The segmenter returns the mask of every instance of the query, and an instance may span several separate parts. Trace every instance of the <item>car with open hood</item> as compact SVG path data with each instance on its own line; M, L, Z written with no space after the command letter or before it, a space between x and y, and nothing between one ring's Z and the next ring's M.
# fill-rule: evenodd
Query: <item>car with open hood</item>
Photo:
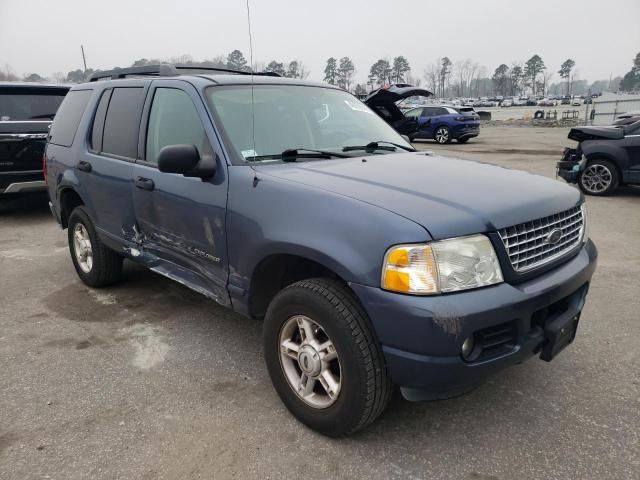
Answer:
M574 341L598 254L588 235L586 210L582 193L556 180L478 162L417 151L369 107L344 90L326 84L236 71L162 65L95 73L91 82L72 87L55 118L47 147L47 173L51 212L68 234L70 259L81 281L95 289L122 280L124 258L187 286L239 314L263 321L263 354L272 384L286 407L304 424L329 436L344 436L367 426L383 412L396 385L409 400L446 398L469 391L500 370L534 356L549 362Z
M398 103L407 98L419 96L424 97L428 97L432 95L431 91L405 84L395 84L380 88L372 92L364 99L364 103L367 105L399 133L410 137L417 131L418 123L415 118L405 116Z
M640 185L640 120L633 123L624 125L599 127L595 126L575 127L570 130L568 138L578 142L577 148L565 148L562 159L557 165L557 174L569 183L577 183L584 193L591 195L603 196L613 194L620 185Z

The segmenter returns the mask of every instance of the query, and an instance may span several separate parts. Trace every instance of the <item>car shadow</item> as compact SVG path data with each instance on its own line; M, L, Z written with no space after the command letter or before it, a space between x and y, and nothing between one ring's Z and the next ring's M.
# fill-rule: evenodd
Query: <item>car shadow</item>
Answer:
M51 215L48 205L48 194L45 192L37 192L39 193L20 194L0 195L0 217L9 217L25 219L40 219Z
M640 187L627 185L618 188L616 192L612 196L613 198L617 197L636 198L640 197Z

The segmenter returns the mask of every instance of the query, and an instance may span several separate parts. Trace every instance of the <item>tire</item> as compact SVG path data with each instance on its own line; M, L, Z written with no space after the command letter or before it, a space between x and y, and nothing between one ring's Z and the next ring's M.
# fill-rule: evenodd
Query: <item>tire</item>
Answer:
M349 435L372 423L385 409L391 396L392 386L387 373L381 349L366 314L353 295L343 283L332 279L317 278L297 282L279 292L269 306L264 323L264 348L266 364L273 384L283 403L296 418L310 428L330 437L339 437ZM322 345L332 344L333 349L319 350L319 358L328 351L336 352L331 367L332 383L338 386L332 399L322 379L325 373L311 372L307 377L307 386L314 375L318 375L310 394L305 398L294 389L294 383L302 388L303 368L303 350L317 340ZM302 339L305 328L299 325L309 320L312 324L313 334L310 340L300 340L295 351L283 344L283 338L289 338L290 330L295 338ZM292 376L301 378L299 383L291 380Z
M597 196L606 196L611 194L618 188L620 180L618 171L615 165L610 161L602 159L589 160L584 170L580 175L578 181L580 189L586 194Z
M458 137L457 142L463 144L468 142L469 138L470 137L465 137L461 138L459 138Z
M123 257L102 244L84 206L78 206L72 211L68 221L68 240L71 257L78 276L88 286L95 288L103 287L117 282L120 278L122 270ZM84 246L84 252L79 251Z
M436 129L434 133L434 138L438 144L447 144L451 142L451 138L450 133L448 128L444 126L441 126Z

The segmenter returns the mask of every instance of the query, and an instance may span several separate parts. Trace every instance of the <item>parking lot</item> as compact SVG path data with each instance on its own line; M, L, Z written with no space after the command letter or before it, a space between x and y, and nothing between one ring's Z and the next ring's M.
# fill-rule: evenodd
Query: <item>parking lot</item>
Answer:
M640 468L640 355L640 188L625 188L609 198L588 197L590 234L599 248L599 262L575 342L550 364L534 359L499 374L473 392L451 400L409 404L396 393L387 412L369 428L349 439L330 440L303 427L287 412L272 387L263 362L260 323L235 314L172 281L127 262L124 284L97 291L80 284L69 258L66 238L49 213L45 196L0 201L0 391L0 479L81 478L229 478L514 479L637 479ZM570 145L565 128L488 127L467 144L438 145L433 142L417 142L416 147L553 177L563 147Z

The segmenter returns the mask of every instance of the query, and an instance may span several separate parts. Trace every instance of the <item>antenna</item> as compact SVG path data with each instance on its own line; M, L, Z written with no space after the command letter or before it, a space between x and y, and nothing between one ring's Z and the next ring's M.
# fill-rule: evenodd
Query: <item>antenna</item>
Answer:
M254 84L253 49L253 45L251 27L250 4L250 0L246 0L247 17L248 25L249 42L250 52L250 60L251 82L251 102L252 124L252 134L253 152L253 156L256 157L257 155L256 149L255 134L255 112L254 89ZM254 168L254 183L253 181L254 188L257 184L257 175Z
M83 60L84 68L85 73L87 69L86 59L84 49L82 44L81 46L81 51Z

